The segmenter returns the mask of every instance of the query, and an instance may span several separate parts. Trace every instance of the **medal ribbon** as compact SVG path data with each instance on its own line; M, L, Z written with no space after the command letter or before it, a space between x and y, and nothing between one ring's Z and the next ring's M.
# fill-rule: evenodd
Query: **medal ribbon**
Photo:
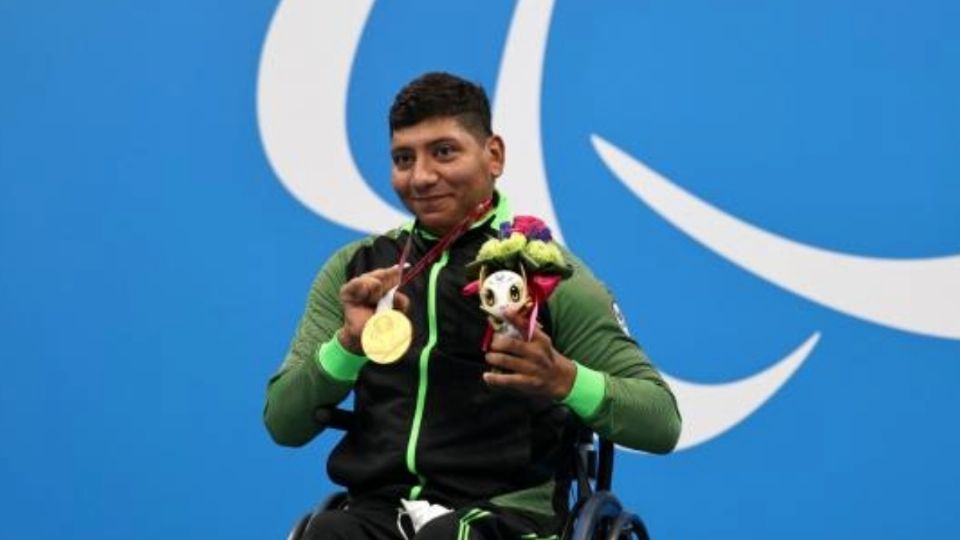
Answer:
M453 228L444 235L408 272L404 272L405 261L410 252L413 235L409 236L401 254L399 263L401 275L397 288L401 287L408 283L418 275L428 266L441 255L444 250L467 231L475 222L486 214L493 206L492 199L487 199Z

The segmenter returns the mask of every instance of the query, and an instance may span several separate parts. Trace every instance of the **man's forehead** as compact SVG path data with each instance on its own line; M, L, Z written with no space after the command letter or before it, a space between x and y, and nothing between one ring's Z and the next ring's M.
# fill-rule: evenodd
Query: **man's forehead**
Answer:
M394 130L391 139L391 148L429 144L444 139L455 139L459 140L473 136L456 116L437 116L428 118L414 125Z

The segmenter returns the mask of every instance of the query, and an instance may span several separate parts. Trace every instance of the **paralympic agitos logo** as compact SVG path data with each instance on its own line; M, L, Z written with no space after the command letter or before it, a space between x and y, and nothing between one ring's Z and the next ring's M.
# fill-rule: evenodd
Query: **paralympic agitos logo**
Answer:
M351 67L373 0L325 3L308 0L283 0L277 9L265 42L259 73L258 98L259 127L269 160L286 188L305 205L327 220L364 232L383 231L409 218L379 197L362 178L354 162L347 138L346 107ZM613 174L652 210L700 244L751 273L797 295L853 317L902 331L960 340L960 255L917 259L885 259L852 255L803 244L774 234L736 218L685 191L595 133L590 138L596 152ZM540 109L542 71L553 1L518 1L500 64L494 115L497 131L504 134L513 154L526 158L510 162L509 175L525 179L506 188L521 211L542 217L562 239L563 228L554 210L543 160ZM785 383L816 347L820 332L815 332L771 367L744 379L714 385L698 384L667 376L679 399L685 421L679 448L688 448L715 438L751 415Z

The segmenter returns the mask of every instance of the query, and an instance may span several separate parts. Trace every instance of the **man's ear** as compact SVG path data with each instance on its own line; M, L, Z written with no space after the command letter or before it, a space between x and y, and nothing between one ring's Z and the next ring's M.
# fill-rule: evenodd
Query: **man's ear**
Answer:
M503 139L498 135L492 135L488 140L486 146L491 174L496 178L502 175L505 163L505 145Z

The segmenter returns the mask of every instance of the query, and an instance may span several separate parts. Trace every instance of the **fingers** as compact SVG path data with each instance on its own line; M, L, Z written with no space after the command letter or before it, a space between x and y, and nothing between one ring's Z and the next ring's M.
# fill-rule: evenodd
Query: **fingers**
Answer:
M410 304L410 298L405 294L397 291L394 296L394 308L402 312L406 313Z
M548 396L553 399L561 399L569 394L576 376L576 367L573 362L566 358L561 356L554 361L543 359L520 358L501 353L487 353L486 360L493 367L508 372L487 372L483 374L483 379L489 386L513 390L523 393Z
M541 385L531 377L525 374L485 372L483 375L484 380L489 386L498 388L514 390L518 392L527 393L534 389L538 389Z
M494 368L505 372L487 372L482 376L489 386L517 391L523 393L548 396L552 398L564 397L569 391L569 366L563 365L564 358L553 349L552 342L548 335L537 327L530 342L500 334L495 335L490 344L490 348L485 357L488 364ZM518 310L513 310L511 322L517 321L516 317L520 316Z
M394 266L374 270L363 275L372 277L379 280L383 285L385 291L398 285L401 277L401 270L399 265L392 265Z
M349 281L342 286L340 290L340 297L342 302L346 304L375 305L379 299L386 291L381 281L368 275L361 275Z
M393 287L399 284L400 274L400 269L398 265L394 265L393 267L378 269L363 274L352 279L342 286L340 290L340 299L345 303L366 305L373 306Z
M549 380L536 376L519 373L505 373L487 372L483 374L484 381L492 388L509 390L524 394L539 395L554 397Z
M527 342L522 339L513 338L502 334L495 334L491 340L489 350L496 352L502 352L523 357L546 355L552 348L552 341L548 335L539 328L536 328L531 341Z
M487 363L496 368L506 371L517 373L532 374L538 371L533 362L525 358L497 352L488 352L485 356Z

